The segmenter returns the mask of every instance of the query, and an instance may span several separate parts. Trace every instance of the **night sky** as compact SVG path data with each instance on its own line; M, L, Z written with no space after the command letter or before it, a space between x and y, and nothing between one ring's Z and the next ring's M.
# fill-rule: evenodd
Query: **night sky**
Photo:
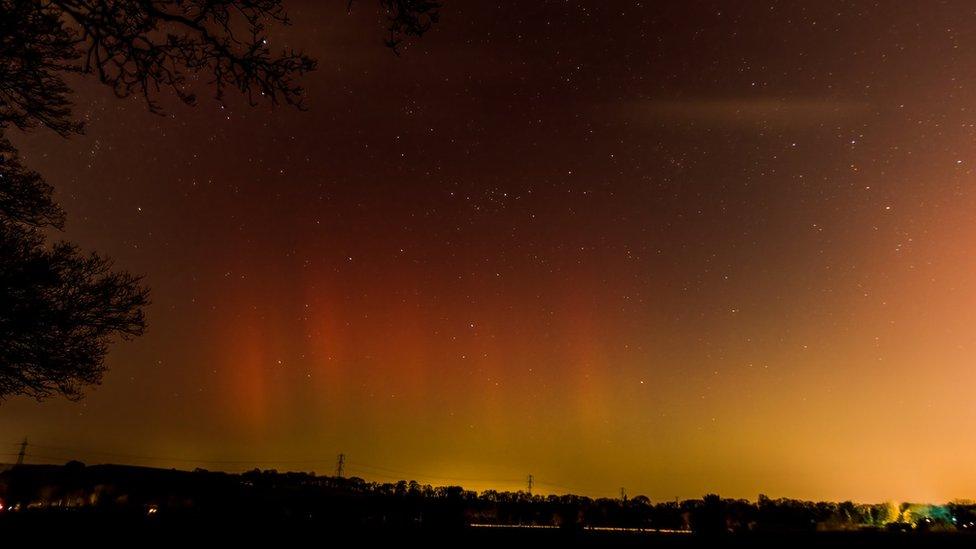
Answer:
M64 140L49 132L11 133L27 163L51 181L69 218L65 237L114 258L118 267L144 274L153 294L147 335L112 347L104 381L80 401L11 399L3 404L0 431L11 446L27 434L37 461L123 462L166 467L242 470L256 467L331 473L337 453L347 455L347 473L375 480L407 478L473 488L520 489L533 473L537 491L612 496L621 488L659 500L716 492L729 497L942 501L976 494L976 362L976 7L970 2L567 2L447 2L438 25L395 55L383 46L384 21L374 3L284 1L295 25L271 30L273 44L306 49L320 68L305 78L308 111L210 100L203 80L196 108L163 98L168 116L151 115L140 98L121 100L92 80L77 80L76 112L89 123L86 135Z

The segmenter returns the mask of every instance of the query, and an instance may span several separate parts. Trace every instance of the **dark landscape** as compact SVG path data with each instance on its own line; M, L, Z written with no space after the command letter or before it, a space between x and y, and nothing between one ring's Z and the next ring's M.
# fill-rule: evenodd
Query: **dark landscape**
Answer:
M118 465L87 465L74 461L63 465L13 465L0 474L0 528L8 534L48 538L175 540L190 538L244 540L255 536L297 540L314 534L324 545L341 540L493 546L510 543L629 547L638 546L689 547L704 544L736 547L804 544L837 547L938 545L960 547L976 543L976 503L958 502L943 505L801 501L760 496L758 500L724 499L716 495L680 501L654 502L643 496L625 499L487 491L478 493L459 486L431 486L412 481L377 483L361 479L258 470L237 474L201 470L185 471Z

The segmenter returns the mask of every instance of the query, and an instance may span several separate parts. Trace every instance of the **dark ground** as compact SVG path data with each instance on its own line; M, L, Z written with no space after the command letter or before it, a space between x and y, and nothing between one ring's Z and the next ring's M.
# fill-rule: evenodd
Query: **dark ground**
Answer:
M976 547L976 536L958 533L850 532L738 534L720 537L710 537L688 534L668 534L545 529L497 528L419 529L399 528L344 529L297 520L264 522L251 518L236 520L227 518L208 522L193 518L169 518L69 510L8 513L0 513L0 536L8 543L17 540L37 546L135 547L154 546L185 547L205 543L219 547L265 545L271 547L606 547L614 548L647 547L674 548L713 547L749 548L812 547L848 548Z

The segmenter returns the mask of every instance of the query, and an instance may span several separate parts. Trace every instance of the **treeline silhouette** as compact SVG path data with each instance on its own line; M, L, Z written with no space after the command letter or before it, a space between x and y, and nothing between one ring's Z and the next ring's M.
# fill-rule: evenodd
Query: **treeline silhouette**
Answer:
M816 502L760 496L757 501L720 498L717 494L681 501L652 501L643 495L625 499L486 490L479 493L456 486L434 486L413 481L373 482L356 477L346 478L258 469L243 473L214 472L201 469L186 471L119 465L84 465L78 461L61 465L19 465L0 473L0 499L6 509L1 516L60 513L137 518L144 521L188 520L310 524L347 529L461 529L479 525L514 525L548 527L569 530L621 528L717 535L756 532L878 531L947 532L965 533L976 530L976 503L955 501L944 505L893 503Z

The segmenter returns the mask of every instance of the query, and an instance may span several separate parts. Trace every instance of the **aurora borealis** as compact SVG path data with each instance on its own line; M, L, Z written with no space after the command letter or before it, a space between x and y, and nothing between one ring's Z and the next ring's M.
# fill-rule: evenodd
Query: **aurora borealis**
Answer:
M976 328L976 11L968 2L603 2L586 4L447 2L436 28L395 55L382 46L383 22L371 3L285 1L294 24L270 33L283 47L300 46L320 62L306 79L308 111L202 100L195 109L165 101L167 116L151 115L139 99L120 100L94 82L79 80L76 110L89 121L86 135L66 140L45 131L13 136L25 159L54 185L68 216L66 237L144 275L153 292L146 336L114 346L104 381L80 402L13 399L3 404L0 430L11 445L28 435L40 456L187 468L331 471L336 454L346 454L348 473L374 479L405 478L475 488L519 489L532 473L540 491L614 495L620 488L658 500L715 492L729 497L782 496L821 499L944 501L976 495L975 370Z

